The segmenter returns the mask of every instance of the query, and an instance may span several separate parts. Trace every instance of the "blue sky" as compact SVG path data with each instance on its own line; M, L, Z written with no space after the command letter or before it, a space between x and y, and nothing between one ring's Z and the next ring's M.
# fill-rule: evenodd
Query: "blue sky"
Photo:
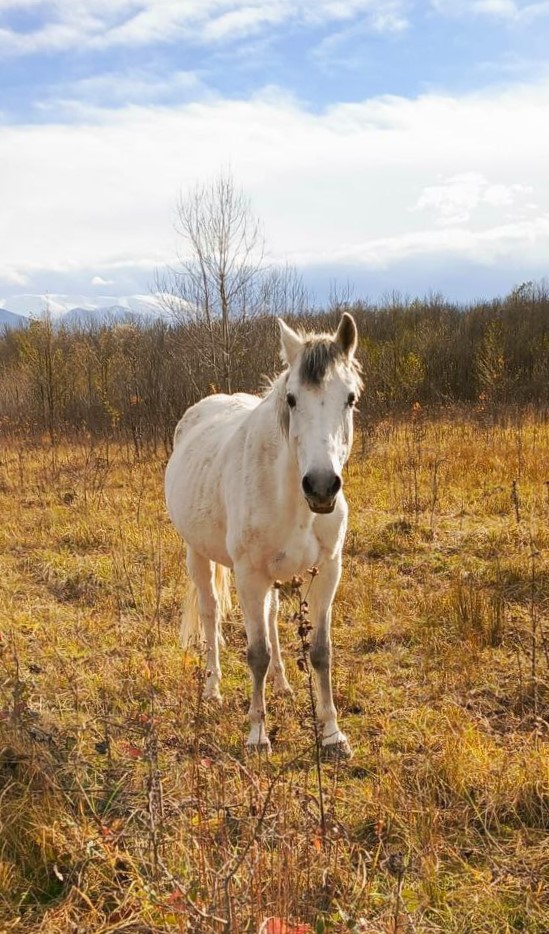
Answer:
M26 310L34 295L47 293L61 304L79 299L100 303L129 294L147 294L153 286L155 270L176 257L175 208L179 193L229 168L263 222L269 261L295 263L322 303L333 280L353 282L355 295L374 298L387 291L421 295L434 288L457 300L504 293L517 282L549 274L549 193L547 189L549 89L549 3L506 0L247 0L0 0L0 177L2 181L0 303L13 310Z

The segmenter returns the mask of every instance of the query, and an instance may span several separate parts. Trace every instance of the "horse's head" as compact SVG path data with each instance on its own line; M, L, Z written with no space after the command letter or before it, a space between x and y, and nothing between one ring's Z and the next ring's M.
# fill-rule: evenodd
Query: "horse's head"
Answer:
M281 388L285 394L281 396L281 421L298 463L303 493L311 510L317 513L330 513L334 510L337 496L342 486L342 469L350 454L353 435L353 410L361 388L360 367L355 357L357 342L357 328L351 314L344 313L336 333L332 335L308 335L297 333L280 319L282 356L288 366Z

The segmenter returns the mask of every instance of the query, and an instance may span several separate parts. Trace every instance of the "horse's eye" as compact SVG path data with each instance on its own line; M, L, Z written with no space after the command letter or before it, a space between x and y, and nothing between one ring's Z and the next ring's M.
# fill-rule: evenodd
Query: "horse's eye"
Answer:
M296 405L296 401L295 397L292 393L288 393L286 398L287 400L288 406L293 409Z
M355 405L356 401L356 396L354 392L350 392L347 399L347 404L349 407L353 407Z

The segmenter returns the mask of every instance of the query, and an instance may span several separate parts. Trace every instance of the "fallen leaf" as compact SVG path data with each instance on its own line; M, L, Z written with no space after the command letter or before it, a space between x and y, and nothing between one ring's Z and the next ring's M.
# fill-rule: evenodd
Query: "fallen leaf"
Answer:
M139 759L143 757L143 750L137 747L130 744L126 744L123 746L123 750L128 757L135 759Z

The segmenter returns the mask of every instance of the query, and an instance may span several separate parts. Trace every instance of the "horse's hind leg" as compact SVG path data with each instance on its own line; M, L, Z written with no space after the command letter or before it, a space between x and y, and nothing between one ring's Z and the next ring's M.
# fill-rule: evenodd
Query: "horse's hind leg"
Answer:
M273 588L270 593L269 618L269 633L272 651L272 657L269 669L269 674L273 679L273 686L276 693L281 694L293 694L292 689L286 678L284 663L282 659L280 647L277 621L279 605L279 593L277 588Z
M207 651L206 666L207 673L204 694L205 698L211 698L221 702L219 686L221 679L221 671L219 659L220 611L218 605L214 583L214 575L215 565L206 558L196 552L188 546L187 553L187 567L191 578L197 590L199 615L203 627Z
M247 741L248 748L256 748L270 751L270 745L265 726L265 681L272 654L269 636L268 605L269 591L272 585L270 580L251 568L246 563L235 567L235 577L239 600L244 616L248 644L247 657L252 679L252 695L249 711L250 731Z

